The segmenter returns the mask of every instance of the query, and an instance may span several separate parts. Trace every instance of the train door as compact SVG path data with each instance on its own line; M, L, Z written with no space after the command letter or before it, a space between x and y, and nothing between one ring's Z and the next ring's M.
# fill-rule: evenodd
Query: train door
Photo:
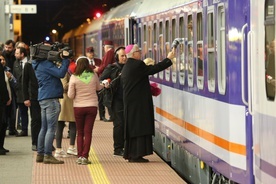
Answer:
M252 103L249 103L249 107L253 116L253 153L254 159L253 159L255 183L276 183L276 158L275 153L276 141L276 116L275 109L276 111L275 86L275 43L275 0L251 0L251 29L249 36L249 41L251 42L249 50L249 54L251 61L251 70L252 82L251 80L252 88Z

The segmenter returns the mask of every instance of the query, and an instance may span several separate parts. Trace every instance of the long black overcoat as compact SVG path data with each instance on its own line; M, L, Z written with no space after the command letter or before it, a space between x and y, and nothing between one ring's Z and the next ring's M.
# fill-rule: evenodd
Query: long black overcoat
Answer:
M125 133L126 138L130 138L148 135L154 135L154 113L152 96L151 92L150 83L148 77L150 75L152 75L161 71L172 65L172 61L167 58L155 65L151 65L147 66L142 60L137 60L129 57L122 71L121 78L123 83L124 99L124 107L126 127L125 126L126 135Z

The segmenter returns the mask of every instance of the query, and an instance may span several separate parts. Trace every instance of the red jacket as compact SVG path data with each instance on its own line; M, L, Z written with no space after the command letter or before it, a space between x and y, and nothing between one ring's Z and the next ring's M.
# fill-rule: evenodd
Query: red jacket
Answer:
M100 76L107 65L110 64L114 63L115 61L114 49L113 48L109 50L104 56L102 60L102 62L100 66L99 67L98 72L98 76Z

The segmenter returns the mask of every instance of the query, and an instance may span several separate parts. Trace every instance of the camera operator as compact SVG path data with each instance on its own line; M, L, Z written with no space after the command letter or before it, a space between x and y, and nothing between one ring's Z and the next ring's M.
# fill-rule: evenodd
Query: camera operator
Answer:
M60 65L57 65L55 61L51 61L47 59L37 59L32 61L32 65L39 84L38 96L38 100L41 108L41 114L42 118L41 127L38 138L38 148L36 162L43 162L46 164L63 164L65 161L57 160L52 154L52 147L58 121L60 110L60 105L59 98L63 98L63 87L60 79L64 77L67 71L69 64L69 59L64 59L69 55L68 51L64 50L60 53Z

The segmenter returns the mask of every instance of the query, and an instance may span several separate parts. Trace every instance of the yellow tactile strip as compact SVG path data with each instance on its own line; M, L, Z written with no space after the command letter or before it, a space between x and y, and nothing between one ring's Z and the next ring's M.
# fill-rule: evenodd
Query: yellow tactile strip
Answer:
M155 154L147 157L145 157L151 161L148 163L129 163L121 157L114 157L113 154L112 122L105 122L96 120L92 138L92 146L89 157L92 162L92 164L88 166L79 165L75 162L78 157L72 156L63 159L66 164L58 165L53 165L34 162L36 154L34 154L33 163L33 171L32 183L39 184L84 184L88 183L101 184L122 184L127 183L136 184L166 184L168 183L181 184L185 183L174 171ZM62 145L65 152L69 145L69 139L63 138ZM64 131L64 138L67 134L67 126Z

